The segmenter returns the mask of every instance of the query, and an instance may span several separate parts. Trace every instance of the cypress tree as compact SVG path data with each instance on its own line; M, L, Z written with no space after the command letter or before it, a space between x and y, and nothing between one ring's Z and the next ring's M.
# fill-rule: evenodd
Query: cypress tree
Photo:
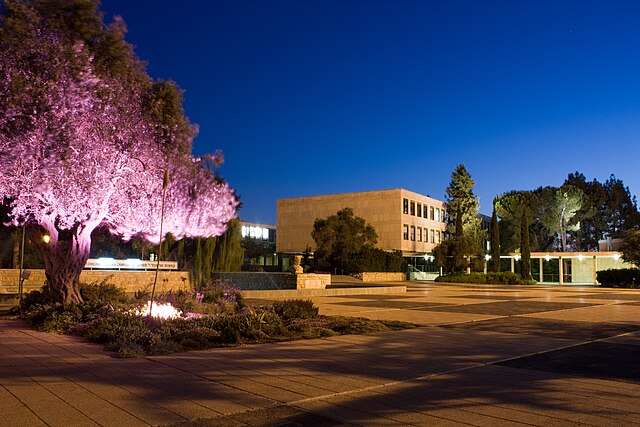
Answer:
M496 200L494 200L492 216L491 223L491 246L492 266L491 271L496 272L500 272L500 235L499 228L495 206Z
M528 216L527 212L528 210L526 206L523 206L522 210L521 231L521 248L522 264L521 275L523 279L527 280L531 280L531 251L530 247L529 224Z

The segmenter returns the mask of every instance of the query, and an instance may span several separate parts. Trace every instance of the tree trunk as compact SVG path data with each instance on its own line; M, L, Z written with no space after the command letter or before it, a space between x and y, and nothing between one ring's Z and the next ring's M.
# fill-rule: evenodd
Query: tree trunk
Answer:
M42 240L41 228L30 228L30 235L42 256L45 264L45 273L48 284L55 296L57 301L65 305L82 303L79 278L89 256L91 243L90 232L87 228L60 233L56 230L49 230L50 241L46 243ZM60 234L64 234L65 239L60 239Z

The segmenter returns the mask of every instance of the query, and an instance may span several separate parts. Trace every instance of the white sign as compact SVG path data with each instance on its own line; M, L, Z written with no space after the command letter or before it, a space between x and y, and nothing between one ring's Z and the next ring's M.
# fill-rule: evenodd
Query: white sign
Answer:
M85 265L85 268L90 269L124 269L147 270L151 270L156 269L158 265L158 261L149 261L134 259L117 260L112 258L99 258L97 259L88 259ZM159 261L159 269L164 270L178 270L178 263L175 261Z

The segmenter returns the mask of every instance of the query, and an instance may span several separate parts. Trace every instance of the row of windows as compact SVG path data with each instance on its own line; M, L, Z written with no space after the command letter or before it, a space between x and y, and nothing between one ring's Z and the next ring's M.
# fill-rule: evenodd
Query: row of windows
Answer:
M408 240L429 243L429 242L439 244L441 241L442 236L440 230L430 230L426 228L421 227L417 227L413 225L404 224L403 236L404 240Z
M409 215L420 217L437 221L445 222L445 210L440 208L423 204L404 198L403 201L403 213Z

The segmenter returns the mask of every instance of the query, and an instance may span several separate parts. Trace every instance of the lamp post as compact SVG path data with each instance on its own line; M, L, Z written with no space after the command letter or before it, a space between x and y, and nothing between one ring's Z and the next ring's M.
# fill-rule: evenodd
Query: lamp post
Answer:
M168 184L168 166L164 171L162 200L161 209L160 233L159 240L159 244L156 268L152 290L149 308L149 316L152 316L152 310L155 293L159 270L159 268L162 250L163 224L165 207L166 191Z
M24 257L25 235L26 228L26 224L22 226L21 248L20 262L19 281L19 298L20 302L22 301L23 291L23 273Z

